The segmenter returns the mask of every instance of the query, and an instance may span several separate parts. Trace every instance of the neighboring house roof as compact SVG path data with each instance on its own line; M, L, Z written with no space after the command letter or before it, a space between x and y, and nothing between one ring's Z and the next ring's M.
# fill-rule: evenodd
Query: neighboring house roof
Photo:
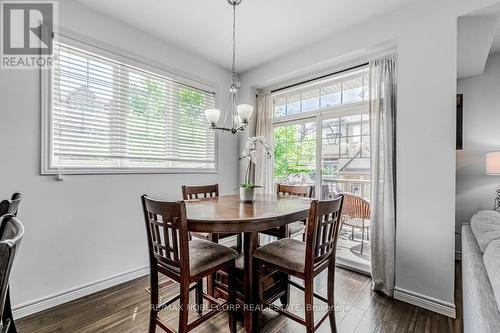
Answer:
M361 156L361 150L364 156L369 156L369 151L364 146L363 148L361 144L354 152L353 154L346 159L342 161L338 168L338 172L346 171L363 170L370 170L369 160L365 158L363 159L357 158Z

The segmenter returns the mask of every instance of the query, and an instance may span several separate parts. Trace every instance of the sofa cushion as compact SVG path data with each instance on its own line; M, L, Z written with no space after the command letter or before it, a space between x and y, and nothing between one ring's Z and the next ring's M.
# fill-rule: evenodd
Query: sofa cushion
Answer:
M487 247L483 255L483 259L490 283L492 287L499 311L500 311L500 239L492 241Z
M463 305L463 315L464 333L496 333L500 332L500 313L486 269L483 260L483 254L477 243L476 239L472 232L470 225L463 225L462 230L462 283Z
M482 252L484 252L486 248L490 242L496 239L500 239L500 213L492 210L482 210L477 212L472 216L471 221L471 225L472 231Z

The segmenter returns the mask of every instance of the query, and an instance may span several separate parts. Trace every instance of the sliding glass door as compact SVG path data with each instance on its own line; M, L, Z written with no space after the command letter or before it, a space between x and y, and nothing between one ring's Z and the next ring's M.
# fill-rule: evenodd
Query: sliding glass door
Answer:
M314 186L315 197L323 199L331 198L341 193L351 196L350 203L356 202L369 204L370 198L370 131L367 95L368 88L365 68L310 84L303 87L299 86L290 91L284 91L273 95L274 111L274 177L275 183L295 185L309 185ZM369 220L347 215L343 217L344 222L338 244L338 263L343 266L369 273L370 269Z

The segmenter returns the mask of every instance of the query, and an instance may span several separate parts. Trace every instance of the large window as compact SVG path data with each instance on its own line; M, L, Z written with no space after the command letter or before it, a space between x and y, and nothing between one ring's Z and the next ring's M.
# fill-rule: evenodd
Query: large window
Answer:
M275 153L274 176L276 183L301 184L315 185L316 195L322 198L330 197L334 193L349 192L369 199L370 187L370 136L368 108L368 86L367 67L351 71L273 94L274 118L273 116Z
M67 173L120 172L175 172L205 170L215 170L215 134L207 126L203 113L204 109L215 107L215 94L213 90L201 88L169 77L167 73L159 71L153 72L60 43L56 45L54 65L50 75L50 98L46 123L45 139L46 143L43 172L50 173L62 169Z

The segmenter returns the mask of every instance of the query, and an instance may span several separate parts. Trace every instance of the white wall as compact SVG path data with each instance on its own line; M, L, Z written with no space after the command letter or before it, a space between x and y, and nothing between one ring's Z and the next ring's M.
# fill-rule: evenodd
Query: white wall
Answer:
M40 176L40 73L33 70L0 70L0 140L2 144L0 168L0 197L5 198L15 191L21 192L23 196L20 212L20 217L26 228L26 234L13 269L11 294L15 305L24 304L86 284L148 265L144 227L139 197L143 193L170 200L181 199L181 184L220 183L222 193L231 193L237 182L237 139L229 135L219 135L219 173L207 175L65 175L65 182L56 182L54 176ZM152 60L180 72L218 84L219 88L218 102L224 107L227 100L230 75L228 71L134 29L109 17L104 16L78 4L66 0L60 2L60 21L62 27Z
M454 314L455 149L455 103L457 68L457 16L497 2L485 0L446 0L436 1L426 0L404 9L378 17L364 24L356 26L319 43L313 44L244 74L241 80L247 85L258 88L273 86L311 73L340 68L345 65L367 60L370 54L388 44L396 43L399 56L399 71L397 137L397 224L396 251L396 286L399 298L450 315Z
M489 55L484 74L458 81L458 93L464 94L463 143L463 150L457 152L456 183L456 215L457 231L462 223L469 221L471 216L479 209L493 209L495 190L500 184L500 176L488 176L485 171L485 154L490 151L500 150L500 52Z

